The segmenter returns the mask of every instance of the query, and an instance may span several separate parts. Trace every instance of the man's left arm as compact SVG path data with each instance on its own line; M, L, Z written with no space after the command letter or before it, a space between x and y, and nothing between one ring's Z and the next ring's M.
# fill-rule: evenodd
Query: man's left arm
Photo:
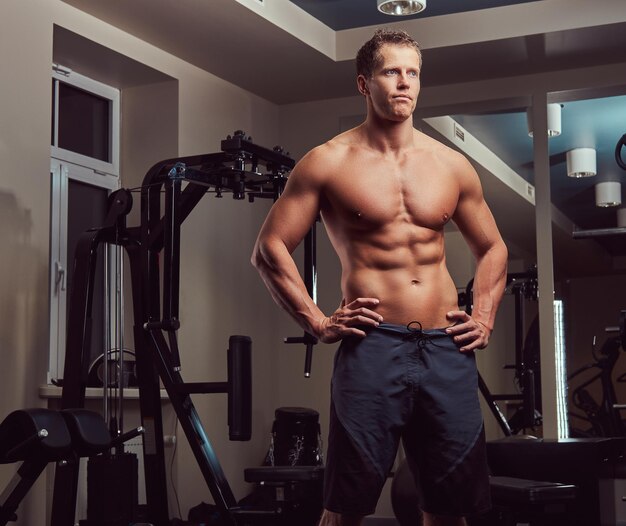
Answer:
M492 214L484 199L480 181L476 172L469 162L463 157L458 171L459 191L459 199L453 218L469 246L477 262L473 288L473 308L471 317L465 311L453 311L448 314L448 318L457 324L449 330L461 347L461 351L467 352L486 347L494 325L496 312L503 295L506 283L507 261L508 256L507 249L501 237Z

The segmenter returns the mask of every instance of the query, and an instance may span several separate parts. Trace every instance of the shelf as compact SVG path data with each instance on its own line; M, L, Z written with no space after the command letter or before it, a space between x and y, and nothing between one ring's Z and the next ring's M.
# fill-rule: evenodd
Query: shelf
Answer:
M574 230L572 234L575 239L580 239L597 237L610 236L617 236L626 234L626 227L618 227L614 228L597 229L581 230Z
M39 397L46 399L60 399L62 394L62 388L54 385L45 384L39 386ZM103 388L90 388L86 388L85 399L101 399L103 395ZM132 400L139 400L139 388L130 388L128 387L123 390L124 398ZM165 389L160 389L160 396L162 400L168 400L168 396Z

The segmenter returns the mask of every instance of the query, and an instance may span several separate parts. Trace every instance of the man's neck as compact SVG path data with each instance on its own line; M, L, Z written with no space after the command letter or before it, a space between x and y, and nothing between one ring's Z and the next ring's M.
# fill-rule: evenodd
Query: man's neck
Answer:
M396 154L410 148L414 145L414 132L412 118L399 122L384 120L370 114L366 119L362 126L365 137L371 147L386 154Z

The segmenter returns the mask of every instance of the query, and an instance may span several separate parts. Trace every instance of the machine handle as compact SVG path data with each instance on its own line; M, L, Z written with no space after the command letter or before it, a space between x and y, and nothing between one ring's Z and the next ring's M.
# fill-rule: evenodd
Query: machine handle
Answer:
M112 448L117 447L122 444L140 435L144 434L145 430L144 426L140 426L133 429L123 434L122 434L111 440L110 447Z
M305 378L310 378L311 374L312 361L313 351L313 344L309 342L306 345L305 363L304 374Z
M251 338L247 336L240 336L234 335L229 337L228 360L228 413L229 439L235 441L246 441L251 439L251 411L252 407L251 366Z
M313 336L306 331L302 337L288 337L284 338L284 343L289 344L305 344L306 346L305 362L304 373L305 378L310 378L312 365L313 347L318 343L318 339Z

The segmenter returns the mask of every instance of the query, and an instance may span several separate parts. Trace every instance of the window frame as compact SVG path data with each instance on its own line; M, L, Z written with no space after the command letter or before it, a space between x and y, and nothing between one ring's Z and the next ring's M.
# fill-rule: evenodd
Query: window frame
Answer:
M50 174L50 246L49 269L49 360L47 383L51 384L53 379L63 378L66 345L67 321L67 304L69 292L66 287L67 273L71 271L73 261L68 261L67 249L68 217L68 187L72 180L107 190L108 194L120 188L119 170L120 130L120 94L119 90L88 78L65 68L54 65L52 76L54 82L63 82L111 101L110 110L110 146L111 162L109 163L51 145ZM108 289L104 295L112 295L115 281L115 258L117 258L117 246L109 250L107 279ZM52 142L56 142L58 127L58 84L54 84L52 102L54 106L52 128Z
M55 83L53 94L53 111L51 157L89 168L103 175L119 176L120 136L120 91L113 87L89 78L62 66L53 65L52 78ZM59 108L58 85L59 81L110 101L109 114L109 128L111 133L109 147L110 162L100 160L62 148L58 146L58 130Z

